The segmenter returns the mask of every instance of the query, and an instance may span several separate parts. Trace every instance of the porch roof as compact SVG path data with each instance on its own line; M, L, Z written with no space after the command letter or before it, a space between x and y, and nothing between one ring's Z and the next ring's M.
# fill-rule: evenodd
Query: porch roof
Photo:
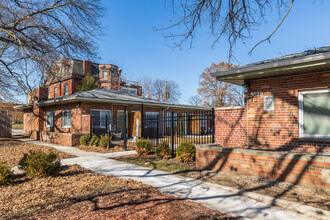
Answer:
M273 77L294 75L306 73L321 72L330 70L330 45L298 53L283 56L276 58L250 64L231 69L216 72L211 74L214 78L215 76L217 80L232 83L238 85L243 85L245 81L256 79L268 78Z
M39 102L37 105L42 106L46 106L65 103L76 102L88 102L111 103L132 105L139 105L143 104L146 106L154 106L176 108L190 109L203 110L210 110L213 108L198 106L177 104L162 102L156 100L145 98L141 96L134 95L112 90L105 88L101 88L92 90L81 92L76 93L65 96L58 97L44 101ZM22 106L17 107L21 109L33 107L30 105L22 105Z

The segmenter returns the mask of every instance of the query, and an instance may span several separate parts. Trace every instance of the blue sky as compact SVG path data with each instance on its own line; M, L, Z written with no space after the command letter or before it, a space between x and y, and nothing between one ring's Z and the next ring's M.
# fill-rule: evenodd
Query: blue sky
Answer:
M153 30L168 25L172 16L170 8L165 9L164 0L104 0L103 4L107 11L102 20L105 30L105 34L99 42L101 63L110 63L115 64L122 68L124 74L134 81L146 74L155 78L174 80L179 84L182 95L179 103L187 103L190 97L197 93L199 74L213 62L217 63L228 60L228 47L224 41L211 49L211 40L206 27L197 34L192 48L185 44L181 49L170 47L171 41L163 38L161 33ZM274 13L268 19L268 23L260 27L251 33L252 37L246 44L238 43L235 50L235 55L241 65L259 61L322 46L329 45L330 30L329 26L330 22L330 1L313 0L295 1L293 9L283 24L273 37L270 44L266 42L256 48L252 56L247 55L254 44L261 40L271 33L279 20L278 14Z

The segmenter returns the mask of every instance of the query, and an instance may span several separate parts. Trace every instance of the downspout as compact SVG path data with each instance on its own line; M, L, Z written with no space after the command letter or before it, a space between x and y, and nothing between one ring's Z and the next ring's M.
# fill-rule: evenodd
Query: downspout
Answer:
M245 81L243 87L244 85L244 92L246 95L246 111L247 109L246 117L247 125L246 123L247 139L247 149L249 146L249 121L248 117L249 111L249 99L250 85L248 81Z

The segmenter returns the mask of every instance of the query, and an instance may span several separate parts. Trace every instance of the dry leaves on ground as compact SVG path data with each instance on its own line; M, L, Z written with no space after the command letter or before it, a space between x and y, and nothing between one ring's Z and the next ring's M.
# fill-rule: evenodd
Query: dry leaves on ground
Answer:
M231 219L231 216L206 208L200 204L179 199L179 198L159 193L157 189L132 180L126 180L108 176L94 174L89 171L75 165L66 167L57 177L49 177L45 178L29 179L25 177L18 178L13 185L0 188L0 218L14 218L25 219L29 218L36 219L194 219L198 218L209 219Z
M68 158L70 158L74 156L59 151L53 148L45 146L40 146L32 144L25 143L15 139L0 139L0 161L5 162L7 166L12 167L18 165L19 161L23 157L24 153L28 153L31 150L37 151L38 150L48 153L51 152L57 153L59 155L59 159Z
M87 146L81 145L79 146L75 146L78 148L85 151L92 152L106 153L110 153L124 151L124 146L114 145L108 149L100 146ZM127 143L127 150L135 150L135 144L133 143Z

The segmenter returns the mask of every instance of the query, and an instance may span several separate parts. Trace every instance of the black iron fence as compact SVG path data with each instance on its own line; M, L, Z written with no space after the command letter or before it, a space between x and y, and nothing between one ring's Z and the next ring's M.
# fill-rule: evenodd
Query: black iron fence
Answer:
M156 146L163 141L168 142L172 151L172 155L175 156L177 147L182 141L188 141L194 144L206 144L215 142L215 137L214 110L206 111L174 112L166 112L162 114L156 113L145 113L141 112L141 118L137 119L129 118L125 108L123 112L118 113L115 117L111 117L110 113L104 112L91 114L90 129L90 135L102 135L109 134L113 140L123 144L125 149L129 138L135 139L139 137L149 138L155 149ZM138 121L134 123L127 119L134 120Z
M215 143L214 110L211 111L195 111L179 113L174 112L166 113L163 115L145 115L142 119L142 132L141 137L148 138L157 146L160 142L164 141L168 142L172 151L172 155L175 156L177 147L182 141L186 141L190 142L194 144L202 144Z

